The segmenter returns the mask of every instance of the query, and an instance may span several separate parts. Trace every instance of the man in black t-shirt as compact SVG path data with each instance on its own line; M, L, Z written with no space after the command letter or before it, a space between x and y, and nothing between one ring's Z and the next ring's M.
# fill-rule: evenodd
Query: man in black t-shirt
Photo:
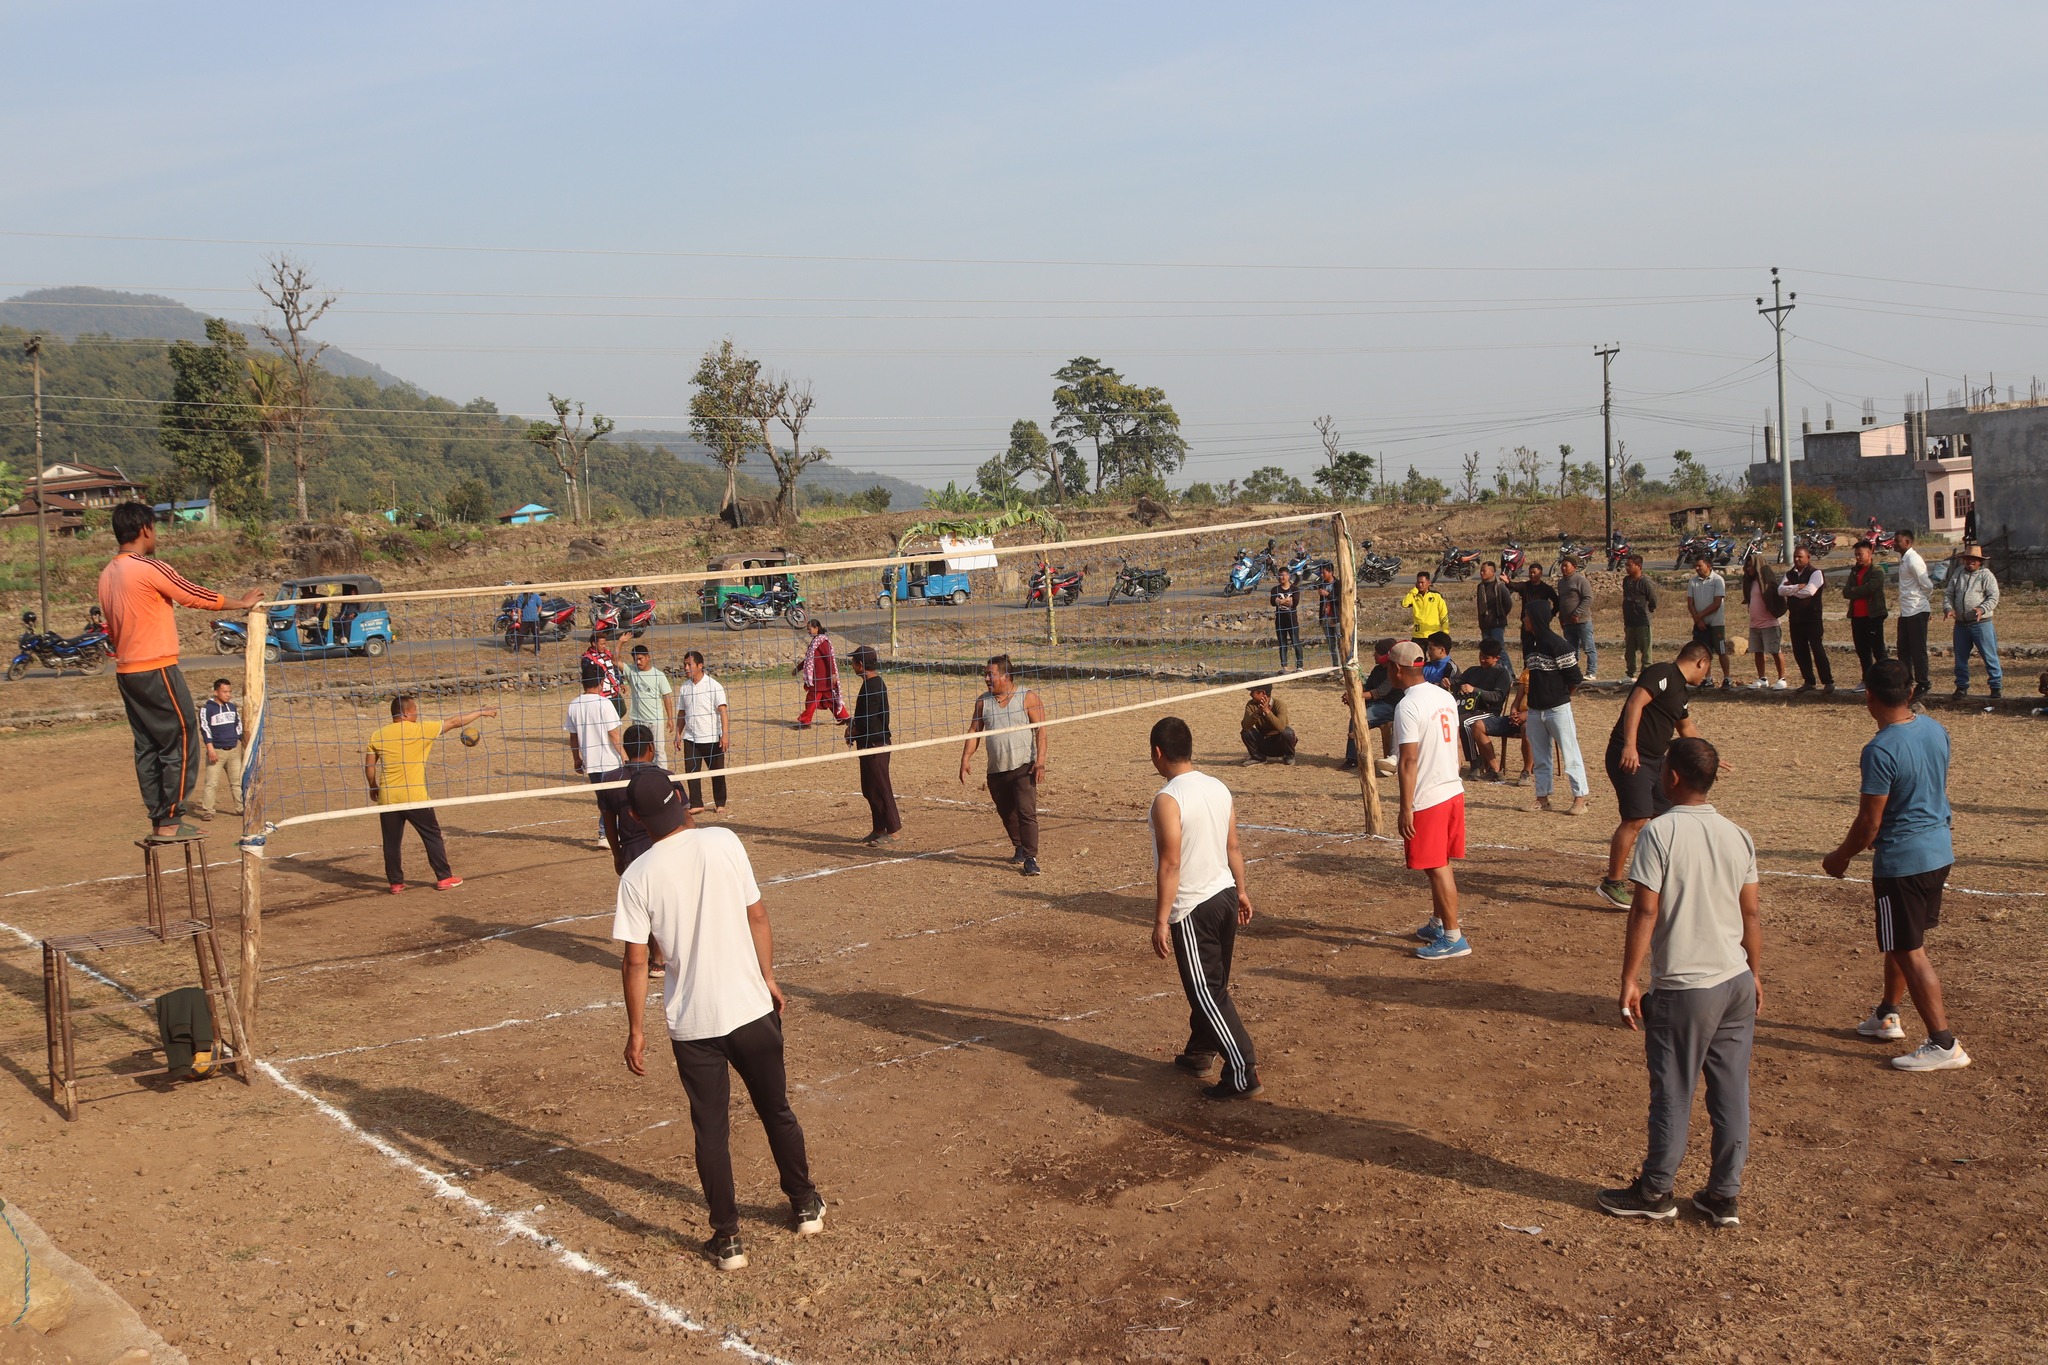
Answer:
M862 644L854 650L849 659L861 682L847 734L847 743L857 750L862 795L871 812L871 831L861 842L872 848L897 837L902 827L890 772L891 716L888 689L879 672L879 655L872 645Z
M1629 909L1633 893L1625 875L1639 832L1650 819L1671 808L1661 780L1664 758L1674 737L1698 734L1689 716L1689 692L1709 677L1714 653L1707 644L1694 640L1682 648L1673 663L1647 666L1637 676L1609 738L1604 766L1616 793L1620 819L1611 839L1609 863L1598 890L1603 908Z
M1501 662L1503 642L1488 636L1479 645L1479 663L1463 671L1454 690L1460 709L1460 723L1468 762L1475 778L1495 783L1503 781L1501 758L1494 751L1491 738L1520 736L1521 728L1502 713L1515 686L1514 673ZM1529 767L1525 752L1524 767Z
M1295 671L1305 667L1298 625L1298 605L1299 591L1290 572L1283 568L1269 597L1273 609L1279 656L1279 671L1287 671L1287 658L1290 646L1293 650Z
M647 829L632 812L626 786L602 789L596 793L606 842L611 846L616 874L622 876L635 860L652 846L653 840ZM654 772L669 778L668 771L655 762L653 729L637 724L624 728L620 741L626 762L608 777L629 782L639 772ZM659 972L665 969L660 945L650 936L648 946L650 971Z

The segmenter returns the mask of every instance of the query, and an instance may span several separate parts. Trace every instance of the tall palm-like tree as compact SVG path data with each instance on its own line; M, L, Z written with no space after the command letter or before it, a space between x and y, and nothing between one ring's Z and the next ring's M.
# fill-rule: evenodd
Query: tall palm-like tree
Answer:
M272 441L290 425L292 414L290 381L280 362L266 357L252 355L245 358L248 370L247 387L255 428L263 453L262 478L263 501L266 515L271 512L271 479Z

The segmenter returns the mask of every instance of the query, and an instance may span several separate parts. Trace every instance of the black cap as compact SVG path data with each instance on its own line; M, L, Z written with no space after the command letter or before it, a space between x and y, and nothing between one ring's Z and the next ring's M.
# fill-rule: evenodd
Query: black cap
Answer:
M687 825L689 820L687 804L669 776L661 772L644 772L634 775L625 789L631 811L653 838L659 839Z
M605 681L606 673L602 665L593 660L586 658L581 662L581 683L586 688L600 685Z

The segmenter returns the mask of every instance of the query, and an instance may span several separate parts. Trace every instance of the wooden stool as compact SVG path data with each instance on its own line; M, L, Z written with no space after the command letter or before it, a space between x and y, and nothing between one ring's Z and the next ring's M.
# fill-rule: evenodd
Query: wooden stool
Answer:
M154 999L133 999L89 1009L73 1009L69 979L73 954L191 941L212 1024L215 1058L227 1054L232 1060L215 1064L231 1066L246 1084L250 1079L248 1048L233 989L229 983L217 935L203 838L173 844L138 841L143 851L147 924L51 938L42 942L48 1064L52 1099L69 1119L76 1119L78 1074L74 1054L73 1017L125 1009L154 1008ZM162 853L169 848L182 848L187 899L186 917L170 919L162 881ZM126 1074L139 1077L170 1073L166 1066Z

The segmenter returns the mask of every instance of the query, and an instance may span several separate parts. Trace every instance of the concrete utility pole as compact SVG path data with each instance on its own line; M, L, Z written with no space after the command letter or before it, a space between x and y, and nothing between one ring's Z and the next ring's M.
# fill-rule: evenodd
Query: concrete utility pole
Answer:
M51 631L48 602L45 512L43 497L43 467L41 372L41 337L35 334L26 341L24 348L32 364L33 384L33 455L35 466L34 494L36 501L40 621L42 630Z
M1771 319L1776 338L1778 456L1780 467L1781 521L1781 562L1790 565L1797 531L1794 526L1790 452L1786 415L1786 394L1783 344L1785 315L1794 310L1795 293L1784 295L1778 268L1772 266L1773 305L1766 308L1762 296L1756 299L1759 313Z
M1613 495L1613 466L1614 460L1611 421L1611 360L1620 350L1617 344L1602 348L1595 347L1595 353L1602 359L1603 381L1602 417L1603 421L1603 456L1606 539L1602 554L1611 557L1614 540Z

